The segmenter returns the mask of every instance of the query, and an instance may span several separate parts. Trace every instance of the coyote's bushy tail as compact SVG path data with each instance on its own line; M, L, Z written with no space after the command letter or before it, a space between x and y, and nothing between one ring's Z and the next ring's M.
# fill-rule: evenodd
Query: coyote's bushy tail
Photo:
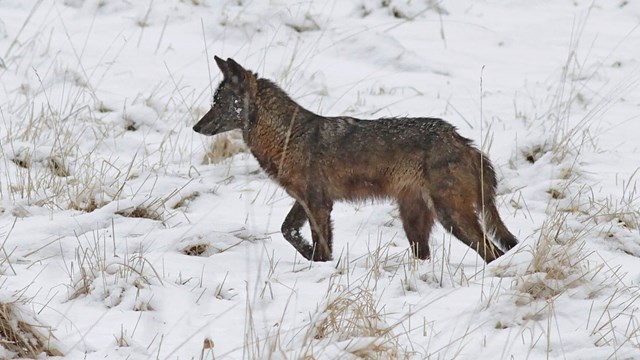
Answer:
M502 247L505 252L514 247L518 242L516 238L506 227L500 217L495 203L497 182L495 171L488 158L478 150L474 149L475 150L481 171L479 175L480 187L478 194L479 198L477 203L478 209L478 213L482 215L483 223L486 233L494 238Z

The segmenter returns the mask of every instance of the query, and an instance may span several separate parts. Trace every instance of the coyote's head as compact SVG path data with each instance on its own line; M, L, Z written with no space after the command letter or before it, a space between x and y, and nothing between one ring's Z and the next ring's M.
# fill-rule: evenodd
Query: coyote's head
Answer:
M204 135L215 135L224 132L236 129L247 130L250 122L250 114L252 110L252 100L256 92L256 75L245 69L231 58L224 60L216 56L214 58L223 75L223 80L218 86L214 94L212 107L196 124L193 128L194 131Z

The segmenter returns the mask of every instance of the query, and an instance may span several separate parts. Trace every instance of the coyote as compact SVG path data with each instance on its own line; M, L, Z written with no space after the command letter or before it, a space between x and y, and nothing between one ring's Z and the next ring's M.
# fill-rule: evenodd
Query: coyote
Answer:
M215 60L224 77L215 92L212 107L192 129L202 135L213 135L236 129L242 130L244 141L261 166L295 201L281 227L283 237L306 259L316 261L332 260L332 225L330 217L334 201L393 198L397 201L404 230L414 256L426 260L431 255L428 242L434 219L438 219L445 229L476 251L488 264L517 244L517 240L504 225L495 206L496 175L489 159L457 132L454 126L438 118L383 118L375 120L365 120L348 117L322 117L300 106L275 84L244 68L231 58L224 60L216 56ZM310 225L313 246L301 236L301 229L308 220ZM493 238L503 249L497 247L487 238Z

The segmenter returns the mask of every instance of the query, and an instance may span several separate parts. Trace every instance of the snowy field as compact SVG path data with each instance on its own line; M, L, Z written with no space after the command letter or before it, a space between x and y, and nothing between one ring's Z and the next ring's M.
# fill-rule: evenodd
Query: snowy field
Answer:
M314 0L1 0L0 9L0 358L60 356L74 359L640 359L640 3L636 1ZM280 85L300 104L323 115L374 118L389 116L428 116L446 118L487 153L498 170L498 210L521 244L490 265L439 226L431 233L432 259L417 261L410 254L396 205L390 202L341 203L334 208L334 261L314 264L302 259L278 231L293 200L263 173L236 133L205 138L190 129L207 110L221 75L212 56L230 57Z

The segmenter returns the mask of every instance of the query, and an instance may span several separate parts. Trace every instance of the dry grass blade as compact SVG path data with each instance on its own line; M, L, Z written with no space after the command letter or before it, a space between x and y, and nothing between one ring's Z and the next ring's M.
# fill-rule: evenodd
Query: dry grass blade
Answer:
M18 307L16 303L0 303L0 346L12 353L14 358L37 358L40 354L44 353L49 356L63 356L62 352L51 345L52 334L49 327L35 322L35 318L27 322L22 315L22 310Z
M519 299L525 302L543 299L552 299L570 289L587 282L587 276L591 271L585 260L588 256L584 250L584 242L579 240L584 234L570 229L566 224L568 213L563 213L556 210L553 216L544 223L541 230L540 237L533 250L533 258L526 271L518 280L519 291L529 296L525 299Z
M216 136L207 150L203 158L202 164L215 164L242 152L246 152L247 148L241 140L240 142L240 135L237 133L232 133L229 135L222 135Z
M343 351L364 359L397 358L399 354L399 348L396 337L392 333L393 326L389 326L384 319L386 315L378 310L373 291L363 286L359 286L350 290L339 291L333 294L320 315L320 319L312 329L311 335L307 340L308 352L313 348L313 342L329 345L322 340L326 340L339 347ZM317 354L312 350L310 353Z

